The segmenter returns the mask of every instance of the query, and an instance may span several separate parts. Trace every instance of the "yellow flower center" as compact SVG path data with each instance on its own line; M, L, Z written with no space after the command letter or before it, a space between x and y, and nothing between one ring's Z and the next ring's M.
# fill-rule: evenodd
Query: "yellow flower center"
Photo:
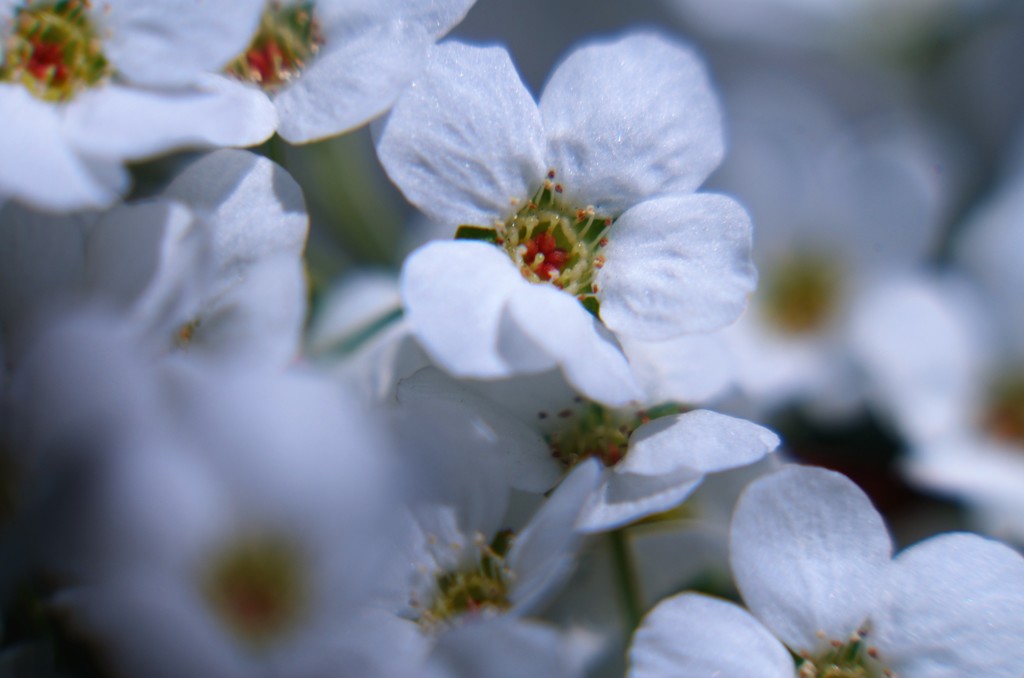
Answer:
M215 556L203 577L203 592L207 601L215 611L227 629L246 645L257 647L265 646L288 631L299 619L308 601L309 592L306 587L304 564L300 555L289 542L268 536L237 540Z
M766 272L762 282L761 293L765 315L769 323L784 333L794 335L809 334L823 329L832 317L839 297L841 281L839 269L827 259L809 254L795 254Z
M983 426L999 439L1024 449L1024 372L1018 371L997 383L993 389L983 416Z
M65 0L57 2L27 2L15 10L12 33L3 47L4 62L0 69L0 81L22 84L35 96L46 101L59 102L68 101L81 91L98 84L110 76L113 70L103 53L102 46L89 15L90 3L86 0Z
M536 194L505 222L489 227L461 225L456 234L456 239L473 239L487 241L503 248L525 278L531 282L551 284L577 297L587 310L597 316L599 309L596 273L606 263L601 251L607 244L607 234L614 222L614 218L596 214L593 207L577 208L562 201L562 186L554 181L556 173L552 169Z
M423 628L429 631L451 624L464 617L487 616L503 612L512 606L508 595L511 575L504 562L515 535L507 530L498 533L489 545L485 543L478 544L480 555L473 569L438 573L435 579L435 594L429 605L422 609L418 621Z
M868 647L860 635L856 635L848 643L833 642L832 649L819 658L812 659L807 657L798 660L798 678L881 678L891 675L877 660L874 650Z
M545 436L553 456L570 468L588 458L598 458L605 467L615 466L627 455L630 436L640 425L662 416L680 413L681 407L672 403L644 410L622 409L612 409L594 402L580 400L580 407L565 409L555 415L563 425L556 427ZM545 419L550 415L543 412L538 415Z
M246 50L227 66L226 72L240 80L255 83L269 91L276 90L294 78L317 52L323 41L319 26L313 12L313 1L285 5L277 0L268 3L262 15L258 30Z

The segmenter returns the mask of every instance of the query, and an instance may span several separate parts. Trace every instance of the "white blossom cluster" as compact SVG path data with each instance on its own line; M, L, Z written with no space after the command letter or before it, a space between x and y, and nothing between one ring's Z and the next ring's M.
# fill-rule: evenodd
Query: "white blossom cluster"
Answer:
M929 116L916 97L926 47L955 53L993 23L1024 22L1008 1L664 0L657 18L597 2L559 22L560 3L424 0L0 0L0 675L33 678L276 678L365 677L1022 678L1024 666L1024 144L998 143L998 172L964 122ZM814 456L823 442L882 426L900 453L879 466L868 443L852 461ZM916 501L917 519L902 519L879 486L888 483ZM537 88L526 77L552 44L561 55Z

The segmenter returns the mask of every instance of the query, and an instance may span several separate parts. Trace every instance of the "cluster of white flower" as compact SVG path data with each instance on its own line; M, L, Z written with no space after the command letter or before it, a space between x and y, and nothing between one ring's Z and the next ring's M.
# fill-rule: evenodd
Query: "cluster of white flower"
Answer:
M0 0L0 675L45 678L575 677L1022 678L1024 670L1024 522L1024 170L1011 160L1002 190L961 220L975 158L953 131L892 94L892 72L850 54L883 43L890 58L954 21L964 1L872 3L665 0L665 23L595 36L585 21L572 34L546 3L512 3L529 18L525 45L567 48L535 98L509 51L520 31L505 25L509 47L448 36L465 19L501 27L500 9L469 0ZM808 465L807 429L865 428L869 411L904 445L900 463L851 474L867 489L899 468L911 483L970 502L957 521L891 533L865 491L839 472ZM736 35L711 47L735 58L716 85L700 52L668 25L669 7ZM368 187L373 170L390 179L431 236L411 250L383 224L398 197ZM749 33L798 44L856 106L798 79L805 56L734 40ZM331 228L331 192L346 194L365 215ZM358 238L386 247L390 270L370 269ZM370 159L330 144L359 135L377 156ZM974 4L972 16L1004 20L993 0ZM929 537L893 557L905 534ZM955 531L967 516L989 536ZM812 51L834 40L841 56Z

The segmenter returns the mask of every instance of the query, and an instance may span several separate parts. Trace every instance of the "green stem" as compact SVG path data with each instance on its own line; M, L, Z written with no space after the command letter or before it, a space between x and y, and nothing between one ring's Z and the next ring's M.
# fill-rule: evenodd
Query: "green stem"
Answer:
M638 589L635 569L627 537L624 529L618 529L609 534L613 557L629 625L630 633L639 626L643 612Z

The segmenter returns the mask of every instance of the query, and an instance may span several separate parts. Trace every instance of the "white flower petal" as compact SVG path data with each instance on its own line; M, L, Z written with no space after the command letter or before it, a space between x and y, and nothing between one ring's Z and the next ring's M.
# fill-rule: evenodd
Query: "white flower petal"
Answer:
M215 268L219 274L218 286L210 291L210 296L215 296L244 276L246 269L262 260L280 255L299 258L304 247L308 228L308 218L301 189L284 169L262 156L239 150L221 150L201 157L180 173L162 194L187 204L202 220L211 243Z
M406 316L413 333L433 360L446 371L456 376L487 378L506 376L512 372L498 350L500 320L507 298L520 287L527 285L504 252L489 244L467 241L435 241L410 254L403 266L400 283Z
M559 365L567 381L586 397L610 406L621 406L642 399L642 392L632 375L626 358L610 333L575 298L549 284L526 284L508 299L507 310L519 335L513 334L510 326L503 338L507 343L516 345L519 350L551 356Z
M779 437L767 429L745 420L706 410L697 410L671 416L660 417L642 425L634 431L629 440L629 450L624 460L615 467L616 472L655 476L674 473L684 469L690 470L699 475L721 471L754 463L779 446Z
M576 551L583 536L574 527L586 499L593 491L600 476L600 464L595 460L587 460L573 469L534 516L524 530L518 534L505 562L515 574L515 582L509 596L518 610L529 613L559 584L569 577L575 564Z
M115 201L128 188L129 178L118 161L94 159L78 154L62 128L63 122L57 107L34 97L23 87L0 83L0 120L19 122L0 126L0 148L5 149L0 159L0 195L8 196L41 210L66 212L78 209L105 207Z
M516 72L506 51L500 48L481 48L450 42L430 50L426 69L397 101L391 112L376 131L378 155L388 174L411 202L434 221L453 225L472 224L487 226L515 211L511 201L529 199L544 177L544 138L537 106Z
M687 335L663 341L651 342L620 335L618 339L636 377L643 387L648 403L678 402L683 403L703 403L722 394L735 380L735 367L733 359L729 353L722 333Z
M1024 558L1007 546L972 534L946 534L929 539L902 552L894 562L883 606L872 617L872 631L868 641L876 646L886 667L907 678L958 678L964 676L984 676L994 678L1017 678L1024 666Z
M549 141L549 161L557 172L568 198L580 205L594 205L599 211L616 215L650 197L666 193L689 192L700 186L723 157L721 113L702 64L690 48L653 33L634 33L614 41L596 42L573 51L556 69L544 89L540 106Z
M306 314L306 278L301 260L288 256L276 256L249 267L243 279L200 309L194 320L198 323L185 349L191 354L201 353L219 363L285 365L298 355L300 337Z
M613 470L604 474L602 484L590 497L580 517L577 527L581 530L589 532L605 531L621 527L642 518L671 509L683 502L699 485L703 477L687 468L674 473L651 476L617 472Z
M730 602L695 593L686 593L661 601L645 618L634 636L629 652L629 678L674 678L680 676L727 678L793 678L795 674L793 661L786 649L772 634L744 609Z
M851 347L868 373L884 412L891 413L902 431L913 440L949 439L955 432L972 428L976 405L983 398L977 391L982 382L981 361L984 349L977 329L979 325L960 301L952 280L916 276L887 281L867 291L855 304L849 335Z
M554 627L536 622L503 617L495 619L462 625L445 633L439 638L427 663L420 674L424 678L457 678L469 676L486 676L490 678L519 678L523 676L557 676L561 678L575 678L582 675L586 650Z
M404 404L440 401L450 403L463 411L465 419L477 421L480 428L486 430L495 442L494 450L504 468L504 473L512 487L529 492L542 493L554 487L562 477L564 468L551 454L551 449L540 433L499 404L468 389L434 368L424 368L411 377L401 380L398 387L398 400Z
M324 47L294 81L275 95L274 100L280 119L278 134L291 143L303 143L335 135L362 125L383 112L391 105L422 67L430 42L430 37L404 24L382 23L370 24L341 25L342 30L327 35Z
M731 527L730 542L732 571L748 608L794 651L815 654L827 648L830 640L844 642L864 623L873 607L891 556L891 545L884 523L864 493L854 483L838 473L811 467L788 467L753 482L739 499Z
M200 73L219 71L234 57L244 51L256 30L264 4L263 0L238 0L228 3L169 0L103 0L92 14L105 33L104 52L121 77L138 84L154 86L178 86L193 83Z
M314 353L323 352L354 337L362 335L399 311L401 307L397 276L391 272L383 269L361 269L333 284L320 301L307 337L307 348Z
M95 297L117 307L132 319L138 332L149 336L161 354L166 350L167 343L199 302L202 289L209 281L209 264L205 241L192 230L193 218L192 212L179 203L168 201L151 201L119 206L103 214L89 233L87 245L86 284Z
M64 132L77 148L99 158L142 159L176 148L222 146L243 146L261 143L273 133L277 119L274 107L264 94L255 89L221 76L210 75L203 78L198 87L176 90L138 89L112 84L82 93L66 107Z
M725 196L712 194L664 197L642 203L623 214L613 226L604 252L607 262L597 275L602 321L616 333L649 340L664 340L686 333L710 331L723 327L739 316L756 284L756 271L751 260L751 225L749 217L739 204Z

